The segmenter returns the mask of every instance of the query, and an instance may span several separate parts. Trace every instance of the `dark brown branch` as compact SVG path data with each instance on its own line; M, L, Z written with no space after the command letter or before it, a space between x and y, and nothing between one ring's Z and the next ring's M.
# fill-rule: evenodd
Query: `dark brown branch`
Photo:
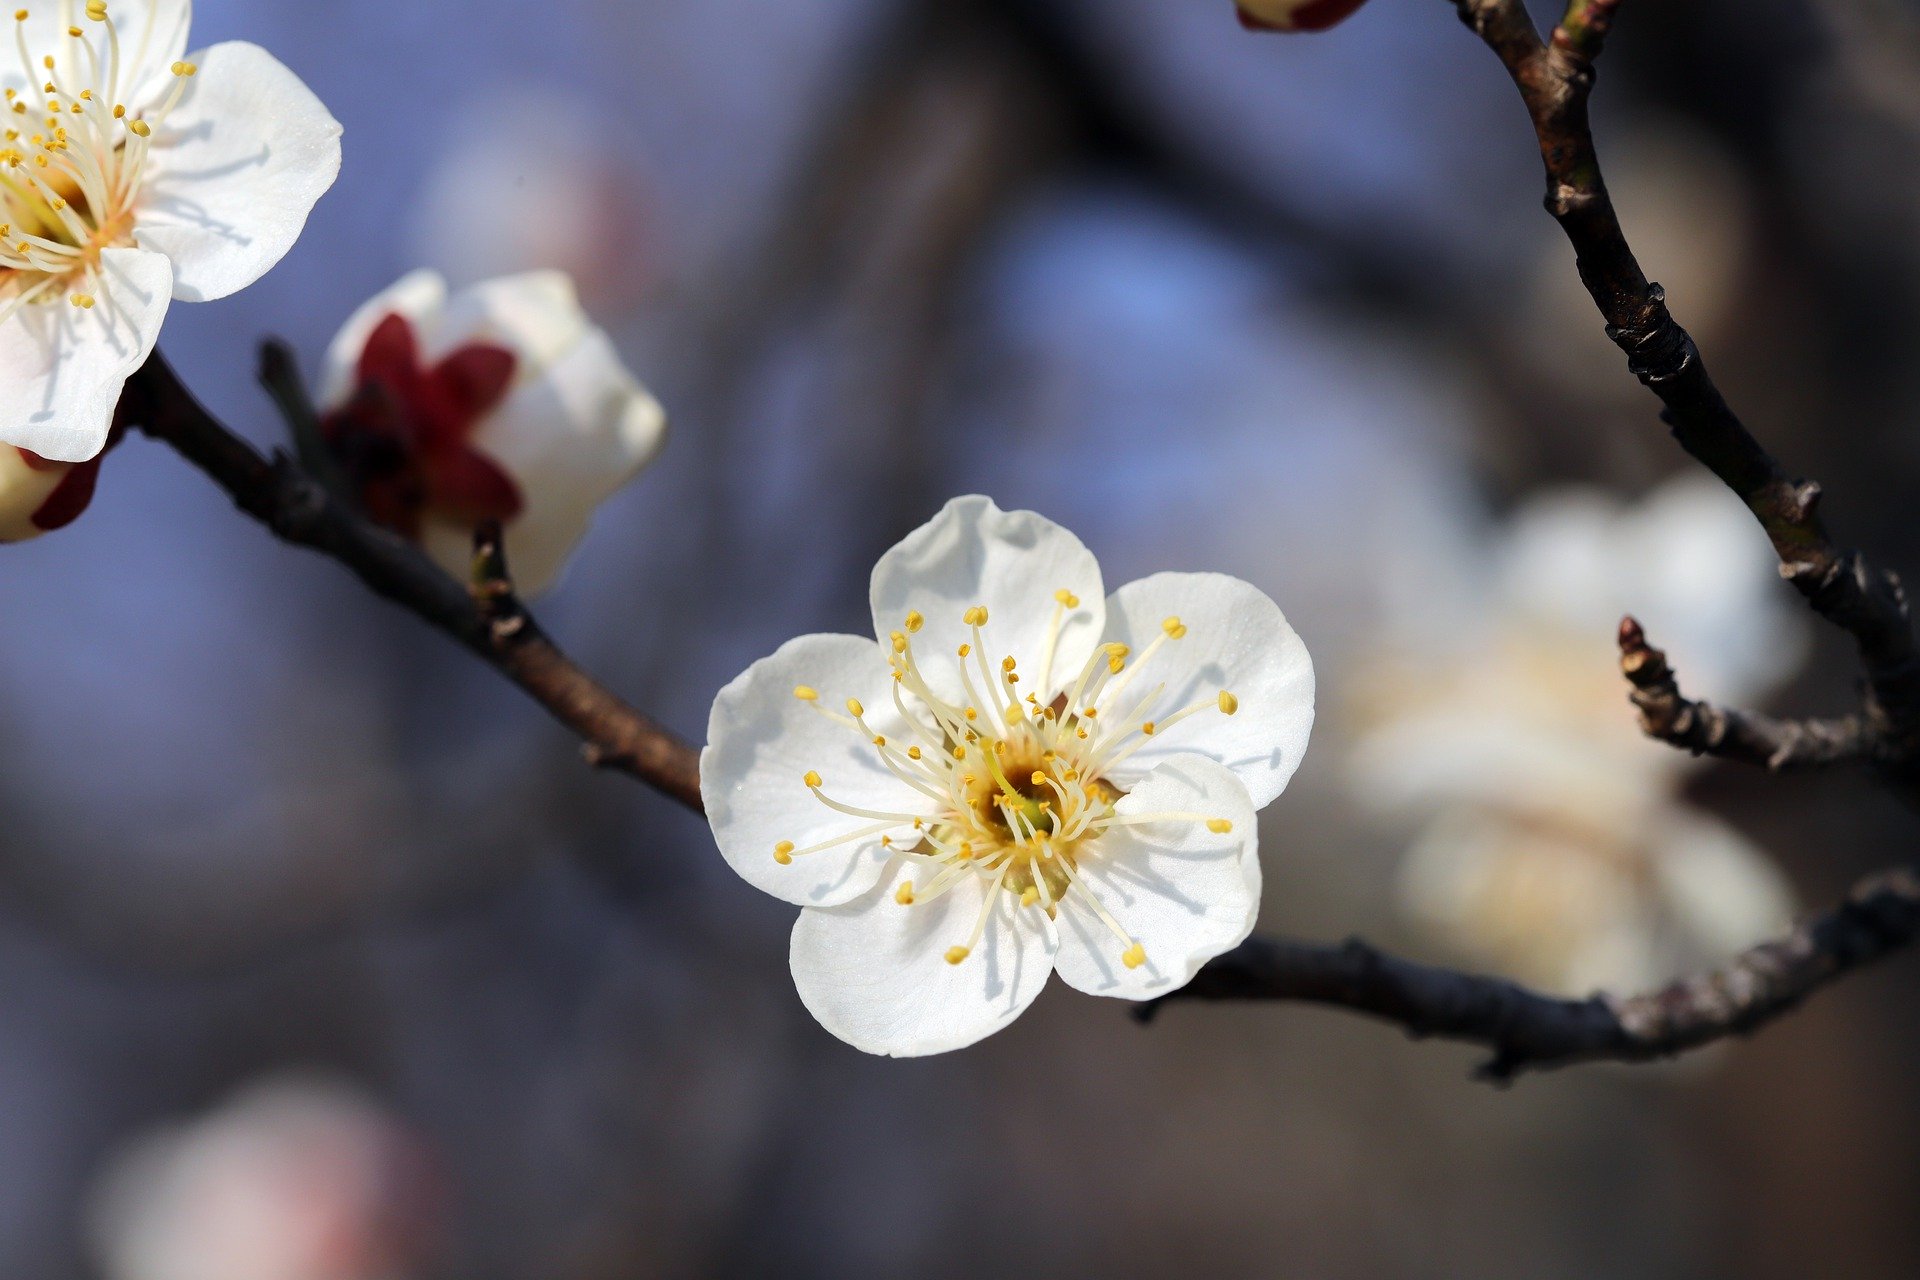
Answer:
M176 450L223 488L239 508L285 540L339 560L375 592L413 612L495 667L582 739L592 762L629 773L696 811L701 811L697 750L634 709L578 667L542 633L508 586L490 595L504 579L504 565L478 599L409 543L365 520L283 454L269 460L204 410L157 351L128 382L121 408L129 423Z
M1504 1083L1525 1072L1597 1061L1642 1062L1666 1058L1724 1039L1752 1032L1788 1012L1821 987L1914 941L1920 934L1920 874L1902 869L1861 881L1842 904L1778 939L1754 947L1723 969L1675 982L1651 993L1625 998L1601 995L1582 1000L1555 999L1498 978L1466 974L1396 958L1355 939L1337 947L1254 938L1208 964L1188 986L1139 1011L1144 1020L1169 1000L1282 1000L1337 1006L1395 1023L1417 1038L1434 1037L1481 1045L1494 1055L1477 1070L1481 1078Z
M1869 566L1859 553L1834 544L1817 512L1820 487L1785 473L1736 416L1711 378L1691 338L1669 313L1663 290L1646 278L1624 237L1600 171L1588 117L1594 63L1619 0L1574 0L1550 39L1542 42L1520 0L1453 0L1462 18L1498 55L1521 91L1537 134L1547 177L1546 205L1575 249L1578 272L1634 374L1661 399L1665 420L1679 444L1741 497L1767 534L1785 575L1819 614L1854 638L1866 675L1864 731L1875 739L1875 757L1886 769L1909 778L1920 774L1920 658L1900 583L1892 573Z
M1776 771L1873 760L1882 744L1872 725L1861 715L1830 719L1786 720L1685 698L1663 651L1649 644L1639 623L1630 617L1623 619L1619 633L1622 671L1632 686L1631 700L1639 710L1641 727L1647 735L1693 753L1761 766Z

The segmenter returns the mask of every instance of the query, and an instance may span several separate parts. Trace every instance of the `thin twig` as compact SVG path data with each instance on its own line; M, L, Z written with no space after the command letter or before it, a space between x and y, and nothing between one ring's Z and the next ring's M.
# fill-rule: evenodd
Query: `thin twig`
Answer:
M122 405L130 423L177 451L225 490L238 507L284 540L339 560L376 593L408 609L494 666L581 738L593 763L629 773L699 813L698 751L659 726L589 676L543 634L507 586L517 627L503 627L497 601L481 603L410 543L366 521L282 453L269 460L202 408L157 351L128 382Z
M1682 693L1664 652L1650 644L1637 620L1627 617L1622 621L1618 637L1622 671L1632 686L1631 700L1639 710L1642 730L1649 736L1693 753L1757 765L1776 771L1873 760L1882 743L1871 724L1860 714L1834 719L1780 719L1690 699Z

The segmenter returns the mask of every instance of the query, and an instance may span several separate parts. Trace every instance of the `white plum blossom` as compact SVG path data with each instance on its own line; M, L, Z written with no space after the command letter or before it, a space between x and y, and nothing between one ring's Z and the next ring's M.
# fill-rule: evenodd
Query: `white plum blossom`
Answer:
M1682 791L1696 760L1640 733L1613 638L1623 613L1639 615L1693 690L1732 703L1749 704L1793 672L1805 651L1804 621L1784 597L1766 543L1737 499L1711 479L1690 477L1670 483L1633 508L1593 489L1542 494L1517 512L1502 538L1454 550L1450 565L1490 564L1488 578L1474 581L1457 568L1434 575L1442 600L1356 680L1363 730L1350 763L1355 795L1377 809L1424 820L1400 869L1397 900L1410 919L1458 954L1522 980L1569 995L1645 988L1699 965L1717 963L1786 924L1793 908L1789 887L1767 856L1732 826L1688 802Z
M55 462L14 446L0 445L0 544L27 541L67 525L85 511L92 498L101 461L100 456L83 463Z
M550 586L588 527L595 508L654 458L664 441L666 422L660 403L625 368L609 337L581 309L570 277L557 271L535 271L490 280L450 294L441 275L425 270L412 272L356 310L330 345L321 396L324 435L363 508L378 522L421 543L451 574L467 576L474 527L489 517L503 522L509 565L522 592L531 595Z
M1243 25L1253 30L1296 31L1318 31L1330 28L1354 13L1365 0L1237 0L1238 14Z
M14 12L12 52L0 60L6 138L0 144L0 386L0 440L56 461L84 462L103 450L123 382L151 354L170 300L201 301L221 298L255 281L284 256L339 170L341 127L297 76L257 45L232 41L187 54L191 0L40 0Z
M804 908L791 935L790 962L801 1000L828 1031L865 1051L909 1057L967 1046L1009 1023L1034 1000L1052 971L1081 991L1139 1001L1171 991L1251 932L1262 888L1254 814L1280 794L1304 755L1313 718L1314 673L1305 647L1274 603L1250 584L1214 573L1160 573L1106 593L1097 561L1072 533L1030 511L1004 512L984 496L960 497L882 556L869 593L877 639L831 634L802 635L752 666L717 695L701 760L702 796L721 854L750 884Z

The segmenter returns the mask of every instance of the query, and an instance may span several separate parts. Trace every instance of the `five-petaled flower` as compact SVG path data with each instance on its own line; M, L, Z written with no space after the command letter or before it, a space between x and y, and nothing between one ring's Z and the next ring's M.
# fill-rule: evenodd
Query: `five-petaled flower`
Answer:
M503 522L509 563L521 590L531 595L550 584L587 528L594 508L650 461L664 442L665 418L659 403L627 372L608 337L581 312L570 277L549 270L502 277L448 296L445 281L432 271L415 271L361 306L331 344L322 396L324 434L364 510L380 523L418 542L451 573L466 575L474 527L487 518Z
M1360 8L1366 0L1237 0L1238 15L1243 26L1249 29L1290 32L1326 30L1344 20Z
M230 41L187 55L191 0L36 0L14 12L16 62L1 66L0 155L0 378L9 392L0 403L0 440L56 461L85 462L103 450L122 385L153 349L170 300L199 301L221 298L255 281L285 255L339 169L341 127L294 74L257 45Z
M1106 594L1097 561L1072 533L1031 512L1004 512L983 496L959 497L883 556L871 576L871 605L878 641L834 633L801 636L751 667L717 695L701 762L703 800L722 855L751 884L802 907L789 952L800 998L827 1029L862 1050L908 1057L970 1045L1013 1020L1037 995L1053 970L1080 991L1139 1000L1170 992L1251 931L1261 890L1254 813L1279 795L1302 758L1313 719L1314 676L1307 650L1273 602L1249 584L1218 574L1159 573Z

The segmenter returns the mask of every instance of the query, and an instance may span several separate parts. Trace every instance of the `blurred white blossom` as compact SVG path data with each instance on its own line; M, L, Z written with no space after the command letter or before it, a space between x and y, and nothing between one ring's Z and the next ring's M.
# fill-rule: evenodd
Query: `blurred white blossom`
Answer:
M1359 732L1349 774L1357 798L1380 811L1424 820L1399 874L1399 902L1411 918L1464 957L1562 993L1644 987L1698 964L1716 962L1786 923L1791 907L1788 886L1768 858L1733 828L1687 802L1681 791L1693 757L1642 737L1619 670L1615 636L1620 616L1635 613L1698 695L1750 705L1796 670L1807 641L1804 620L1781 587L1766 543L1739 502L1710 478L1687 476L1630 507L1597 490L1571 489L1541 495L1517 512L1504 532L1442 549L1429 566L1427 598L1391 628L1393 636L1355 682Z
M107 1280L400 1280L423 1273L422 1251L433 1232L438 1198L430 1165L418 1143L390 1117L352 1088L322 1079L290 1076L258 1082L204 1118L148 1133L118 1155L94 1190L91 1223L97 1259Z
M660 404L626 369L608 336L582 312L568 276L545 270L491 280L451 294L439 274L423 270L409 274L354 312L329 347L322 389L323 433L363 507L375 520L417 541L452 574L468 576L474 527L487 518L503 522L509 566L524 594L551 586L588 526L594 510L657 455L667 426Z

